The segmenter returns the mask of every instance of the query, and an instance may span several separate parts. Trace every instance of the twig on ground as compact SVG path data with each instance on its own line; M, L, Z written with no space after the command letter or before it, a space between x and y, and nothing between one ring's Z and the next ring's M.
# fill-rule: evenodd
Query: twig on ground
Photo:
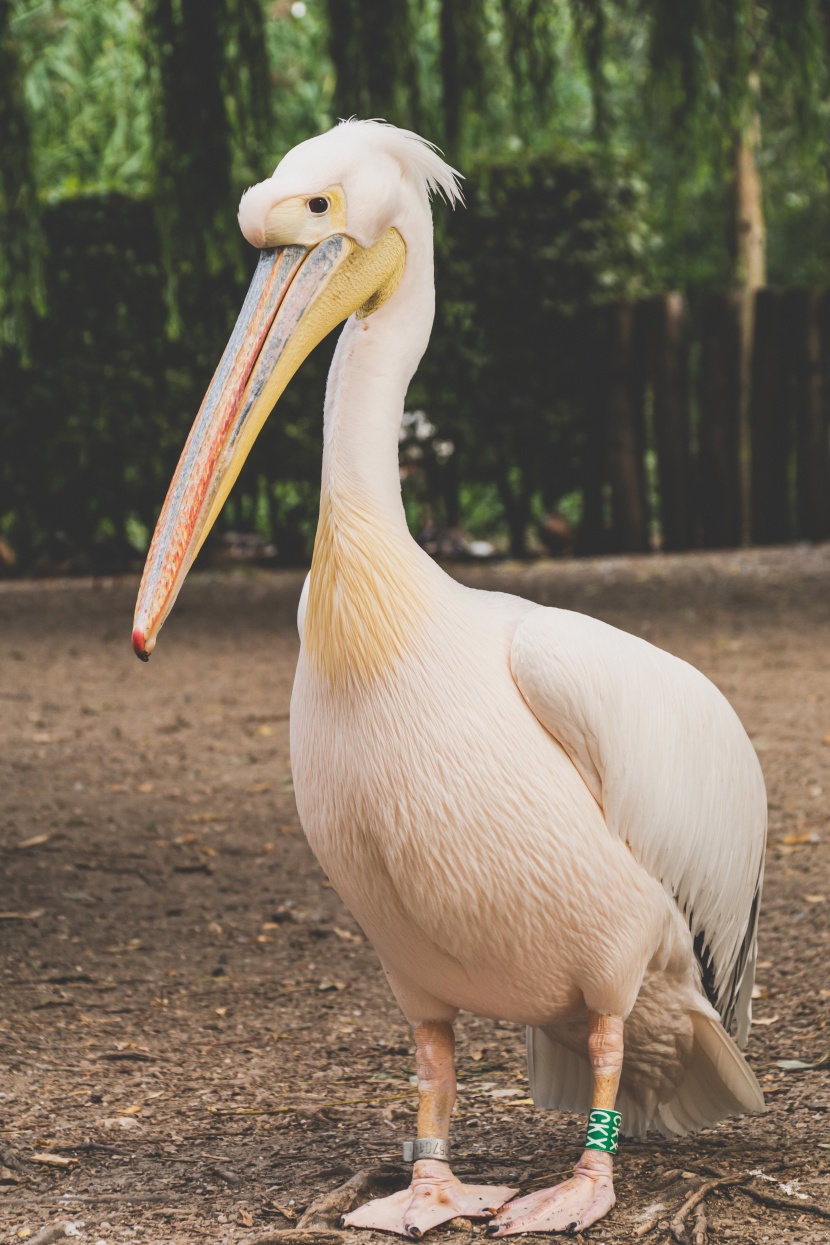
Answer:
M673 1168L668 1170L664 1171L659 1182L661 1186L667 1185L673 1182L682 1176L683 1169L679 1168Z
M670 1238L678 1245L708 1245L708 1225L703 1201L708 1194L726 1187L735 1187L737 1191L770 1208L811 1214L830 1221L830 1210L811 1200L774 1194L751 1183L752 1178L747 1172L736 1175L722 1176L705 1181L684 1200L668 1226ZM635 1236L639 1238L646 1235L659 1225L659 1219L655 1216L635 1230ZM687 1230L685 1221L692 1211L696 1212L691 1238Z
M339 1245L345 1238L342 1232L332 1229L314 1229L302 1230L293 1228L266 1233L250 1240L247 1245Z
M93 1194L79 1193L65 1193L63 1197L74 1202L85 1203L125 1203L170 1204L175 1201L180 1200L177 1195L169 1193L158 1194L122 1191L118 1193L97 1193ZM30 1240L27 1245L32 1245Z
M701 1201L695 1209L695 1218L692 1233L692 1245L708 1245L708 1224L706 1214L705 1203Z
M333 1100L302 1105L289 1105L272 1108L225 1108L210 1106L207 1109L210 1114L220 1116L249 1116L272 1115L306 1111L310 1110L321 1111L331 1108L358 1105L375 1105L412 1098L412 1091L405 1093L370 1098Z
M49 1245L67 1236L78 1235L79 1226L71 1221L61 1221L46 1226L28 1240L28 1245Z
M234 1172L227 1168L218 1164L215 1164L208 1169L208 1173L215 1176L231 1187L237 1187L241 1185L242 1181L240 1177Z
M706 1181L687 1197L674 1216L669 1225L669 1232L672 1239L679 1245L689 1245L689 1240L685 1225L685 1219L704 1199L708 1194L716 1189L739 1184L747 1179L745 1172L737 1175L726 1176Z
M83 1152L100 1152L111 1155L116 1155L121 1157L125 1157L123 1149L121 1150L113 1146L98 1142L78 1142L61 1145L54 1145L50 1146L50 1150L55 1153L72 1152L76 1151Z
M772 1194L753 1185L747 1184L739 1190L763 1205L776 1209L796 1211L812 1214L824 1219L830 1220L830 1210L808 1199L800 1199Z
M3 1165L14 1171L24 1174L26 1174L25 1160L22 1159L11 1146L4 1145L0 1145L0 1160Z
M545 1187L569 1178L573 1175L573 1168L568 1168L561 1171L540 1175L536 1175L523 1182L523 1187L528 1188Z
M403 1172L397 1165L385 1164L360 1170L342 1185L318 1197L298 1220L295 1231L301 1232L305 1230L334 1228L342 1215L346 1214L374 1193L391 1189L403 1180Z

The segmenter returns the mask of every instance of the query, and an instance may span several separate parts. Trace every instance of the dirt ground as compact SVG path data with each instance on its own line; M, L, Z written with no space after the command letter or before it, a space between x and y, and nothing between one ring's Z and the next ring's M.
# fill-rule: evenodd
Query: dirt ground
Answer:
M128 645L136 583L123 580L0 586L0 887L3 992L0 1014L0 1242L51 1240L49 1224L89 1245L212 1242L383 1240L364 1233L332 1234L337 1211L323 1208L303 1233L296 1221L313 1200L367 1168L378 1168L377 1185L404 1186L399 1143L414 1132L413 1062L409 1033L381 978L377 960L305 846L292 799L287 716L297 642L293 619L302 579L298 572L193 577L147 666L135 660ZM687 658L713 678L737 708L759 752L768 784L771 820L756 1009L748 1056L767 1094L768 1110L676 1142L653 1136L620 1149L616 1209L583 1239L614 1242L683 1240L683 1225L668 1226L683 1201L704 1185L709 1191L685 1222L689 1240L755 1242L830 1242L830 941L830 547L460 570L462 578L601 616ZM536 1189L568 1169L580 1151L585 1120L537 1111L527 1102L522 1033L514 1026L463 1017L458 1025L460 1098L453 1126L460 1176ZM470 1242L470 1225L460 1221L433 1234L438 1241Z

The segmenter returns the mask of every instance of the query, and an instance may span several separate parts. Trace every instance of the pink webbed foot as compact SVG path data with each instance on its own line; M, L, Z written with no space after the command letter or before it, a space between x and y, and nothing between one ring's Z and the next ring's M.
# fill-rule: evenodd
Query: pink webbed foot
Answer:
M429 1163L428 1170L416 1173L408 1189L370 1202L343 1217L339 1226L357 1228L369 1228L418 1239L430 1229L459 1216L469 1218L484 1218L490 1216L518 1191L512 1188L462 1184L445 1164Z
M510 1203L503 1207L487 1226L487 1235L492 1237L543 1232L578 1232L587 1228L604 1216L616 1204L610 1160L604 1162L605 1156L591 1155L587 1165L584 1158L577 1167L573 1177L553 1188L541 1190Z

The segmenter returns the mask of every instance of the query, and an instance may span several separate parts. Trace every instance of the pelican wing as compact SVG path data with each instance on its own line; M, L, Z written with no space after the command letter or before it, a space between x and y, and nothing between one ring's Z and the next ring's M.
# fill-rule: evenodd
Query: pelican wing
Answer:
M717 688L692 666L641 639L592 618L569 611L541 607L527 615L515 632L511 653L512 674L532 712L565 749L603 811L609 831L627 843L638 862L669 891L690 926L704 990L728 1028L736 1020L738 1042L746 1041L750 1020L757 923L766 833L766 793L757 756L735 712Z

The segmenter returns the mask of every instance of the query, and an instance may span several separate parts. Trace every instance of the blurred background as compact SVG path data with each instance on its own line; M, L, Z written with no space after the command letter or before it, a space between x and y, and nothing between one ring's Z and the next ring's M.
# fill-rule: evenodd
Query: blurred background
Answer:
M402 481L412 531L437 556L470 558L710 548L830 538L830 151L829 0L115 0L0 0L0 572L7 574L113 573L139 565L183 442L234 320L256 260L234 223L240 193L267 174L290 146L352 114L385 118L432 138L465 176L466 209L435 208L438 311L432 343L409 394L401 438ZM329 338L297 375L257 444L205 552L216 562L301 565L310 557L317 512L324 381L334 342Z

